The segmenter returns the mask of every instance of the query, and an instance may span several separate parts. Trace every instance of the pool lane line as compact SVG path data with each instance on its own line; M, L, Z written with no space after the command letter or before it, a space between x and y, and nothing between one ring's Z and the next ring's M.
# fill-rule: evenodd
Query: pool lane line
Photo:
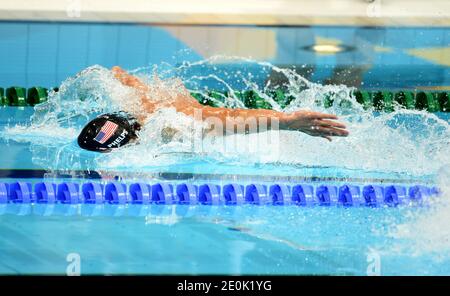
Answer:
M191 181L225 181L240 182L244 181L255 182L285 182L289 183L302 182L314 183L321 182L340 182L363 183L398 184L433 184L433 182L426 180L411 179L391 178L366 178L344 177L330 177L308 176L287 176L265 175L209 174L163 172L126 172L77 170L73 171L46 170L40 169L0 169L0 178L7 179L20 179L45 178L50 179L54 178L61 179L87 179L110 180L118 180L130 178L136 178L160 180Z

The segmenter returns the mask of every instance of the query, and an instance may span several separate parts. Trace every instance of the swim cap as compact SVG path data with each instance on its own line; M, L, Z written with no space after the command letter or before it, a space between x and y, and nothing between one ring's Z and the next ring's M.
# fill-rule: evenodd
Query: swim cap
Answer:
M103 152L109 152L114 148L120 147L126 144L131 140L137 138L136 131L140 129L140 126L135 119L126 113L122 112L119 113L103 114L89 122L82 130L78 137L78 144L81 148L92 151Z

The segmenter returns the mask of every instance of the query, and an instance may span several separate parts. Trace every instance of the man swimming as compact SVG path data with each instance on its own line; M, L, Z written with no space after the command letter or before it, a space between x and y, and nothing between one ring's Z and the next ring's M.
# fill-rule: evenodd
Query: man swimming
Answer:
M176 84L177 90L175 94L160 86L149 86L137 77L129 74L119 67L115 66L112 70L113 75L124 85L134 89L140 98L140 110L136 111L131 108L122 112L102 115L89 122L83 129L78 137L78 143L81 148L92 151L103 152L108 152L113 149L121 147L136 140L138 136L137 132L146 120L150 116L159 109L171 107L177 111L191 117L205 121L212 118L223 127L222 135L234 133L249 133L270 128L276 122L280 130L290 130L302 132L312 136L323 137L331 142L333 136L344 137L349 134L344 124L337 121L337 116L313 111L297 111L289 113L263 109L236 109L206 106L201 104L194 98L179 80ZM239 118L240 122L255 122L256 128L235 129L235 125L226 124ZM215 130L219 124L209 124L209 130Z

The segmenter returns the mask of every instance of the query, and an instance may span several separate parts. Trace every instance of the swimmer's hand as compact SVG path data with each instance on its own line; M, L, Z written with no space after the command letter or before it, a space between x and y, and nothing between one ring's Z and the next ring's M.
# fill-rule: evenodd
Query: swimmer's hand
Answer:
M312 136L323 137L330 141L331 141L333 136L345 137L349 134L344 124L337 121L338 117L334 115L310 111L298 111L292 113L284 114L280 119L280 128L286 130L293 130L302 132Z
M129 74L119 66L113 66L111 70L116 79L118 79L121 83L125 85L142 91L146 91L148 90L148 86L137 77Z

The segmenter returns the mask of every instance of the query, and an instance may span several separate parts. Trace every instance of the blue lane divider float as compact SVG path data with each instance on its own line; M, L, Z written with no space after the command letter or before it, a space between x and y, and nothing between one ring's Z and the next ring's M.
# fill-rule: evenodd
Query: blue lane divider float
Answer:
M338 198L338 202L344 205L345 206L359 206L362 204L361 195L361 191L359 187L357 186L348 185L344 185L340 187L339 186Z
M104 203L104 194L103 190L104 188L103 184L97 183L93 183L89 182L82 185L82 194L84 202L84 203L91 204L100 204Z
M198 200L201 204L210 205L219 205L223 203L220 197L220 189L221 189L219 185L211 184L204 184L199 187Z
M336 186L330 185L320 185L316 190L316 196L318 199L320 205L323 206L332 206L337 205L339 201L338 196L338 190Z
M292 191L292 202L300 206L312 206L316 204L316 202L314 194L314 189L312 185L294 185Z
M241 205L245 203L245 190L243 185L235 184L226 184L223 188L223 196L226 204L229 205Z
M157 204L173 204L175 203L175 199L173 191L173 186L172 184L162 183L158 183L151 186L152 198L152 202L156 203Z
M383 204L384 198L384 189L382 186L372 185L368 185L363 188L363 195L365 204L369 206L375 207L379 205Z
M198 186L191 184L181 184L177 186L176 191L176 195L178 199L178 203L181 204L185 204L192 205L197 204L198 200L197 198L198 194Z
M57 185L49 182L42 182L40 183L35 184L34 189L35 194L37 203L55 203L56 201L57 196L56 192L57 192Z
M81 203L81 201L79 189L80 185L76 183L72 183L66 182L58 185L57 190L57 200L59 203L66 204L76 204Z
M131 185L130 184L129 191L131 199L131 203L136 204L145 204L143 205L149 204L152 202L152 198L151 193L152 193L150 185L145 183L135 183Z
M245 198L246 203L260 205L265 205L270 203L269 198L267 192L267 185L255 184L246 185Z
M110 203L111 204L127 204L128 202L128 197L127 186L124 184L117 182L113 182L115 183L108 183L105 188L105 201Z
M438 188L419 185L408 186L398 185L368 185L360 186L349 184L339 185L321 184L314 186L310 184L250 184L244 185L235 183L222 185L208 183L199 185L187 183L176 184L164 183L156 183L152 184L142 183L127 184L119 182L111 182L106 184L91 182L81 183L66 182L58 184L46 181L33 184L21 181L10 183L0 183L0 204L12 203L17 204L90 204L94 205L109 204L117 205L136 204L146 205L151 204L172 205L170 204L193 205L199 204L215 206L224 205L234 206L247 204L258 205L294 205L306 207L311 206L332 206L355 207L363 206L374 207L388 206L393 207L406 204L419 204L434 196L440 194Z

